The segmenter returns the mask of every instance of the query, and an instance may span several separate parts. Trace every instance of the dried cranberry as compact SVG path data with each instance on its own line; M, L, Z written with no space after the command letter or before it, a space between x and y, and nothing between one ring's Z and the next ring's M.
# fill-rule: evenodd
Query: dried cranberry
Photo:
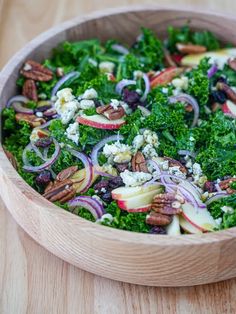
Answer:
M211 181L207 181L204 185L204 191L208 191L210 193L216 192L217 191L215 185L215 183Z
M129 164L129 163L118 163L115 165L116 169L120 172L124 172L127 168L128 170Z
M119 176L118 176L114 178L109 180L109 188L114 189L124 185L122 178Z
M106 202L111 202L112 200L112 196L110 191L109 191L105 193L100 196L103 201Z
M149 233L154 234L163 234L163 235L168 233L166 232L165 228L157 226L155 226L151 228L149 232Z
M225 103L225 102L227 98L226 94L224 93L226 92L220 91L213 91L211 94L211 96L213 100L213 102L216 102L221 104Z
M227 84L227 78L225 77L219 76L221 77L219 77L215 80L215 84L217 84L219 82Z
M140 95L135 91L131 91L128 89L124 89L123 94L123 99L128 105L132 105L136 103L139 103L140 99Z
M102 105L100 101L96 99L92 100L94 101L95 107L98 107Z
M46 137L38 139L35 143L35 146L45 148L51 145L53 141L52 142L52 138L48 137Z
M103 180L98 183L94 185L94 190L97 191L99 192L97 193L101 193L102 188L103 189L107 189L108 187L108 180Z
M35 109L35 112L43 112L52 108L52 105L43 105L45 106L40 106Z
M46 186L51 180L51 173L48 171L46 170L42 172L36 177L36 184L39 186Z

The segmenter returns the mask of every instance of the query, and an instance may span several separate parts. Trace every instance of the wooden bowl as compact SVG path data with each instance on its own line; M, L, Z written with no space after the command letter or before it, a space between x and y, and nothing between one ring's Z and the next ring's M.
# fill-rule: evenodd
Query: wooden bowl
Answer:
M15 220L29 235L44 247L62 259L92 273L116 280L143 285L156 286L187 286L214 282L234 277L236 273L236 228L218 232L199 235L161 236L135 233L113 229L89 222L54 205L45 199L24 182L11 165L0 145L0 188L1 196ZM225 16L220 15L171 9L160 9L153 7L140 7L123 10L109 11L92 15L67 22L48 31L35 39L13 57L1 73L0 82L0 98L2 107L9 98L16 93L16 80L22 63L28 58L40 61L49 56L51 49L63 40L77 40L97 37L104 41L110 38L116 38L129 43L133 42L139 33L140 26L150 27L158 33L160 37L164 37L168 25L180 26L190 20L193 29L206 29L212 31L223 41L227 41L236 44L236 20Z

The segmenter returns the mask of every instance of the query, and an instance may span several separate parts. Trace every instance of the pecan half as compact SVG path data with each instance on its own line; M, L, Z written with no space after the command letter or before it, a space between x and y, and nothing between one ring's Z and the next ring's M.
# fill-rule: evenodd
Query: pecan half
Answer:
M131 162L132 170L132 171L137 172L144 172L148 173L149 172L146 164L146 161L142 153L138 151L133 157Z
M164 226L168 225L172 222L173 216L164 215L159 213L154 212L150 212L146 217L146 223L150 225L159 226Z
M22 91L22 94L29 99L37 102L38 100L37 88L35 82L31 79L27 79L24 83Z
M158 213L168 215L172 215L181 213L182 209L181 208L181 203L179 198L174 194L169 193L166 193L162 194L157 194L153 199L152 205L151 208L154 211Z
M122 118L125 114L124 108L120 106L116 108L113 108L111 105L107 104L109 105L101 106L97 107L96 110L97 113L100 114L104 115L107 119L112 120L114 120Z
M226 190L228 194L231 194L236 193L236 190L235 190L230 187L231 183L235 182L236 180L236 178L229 178L229 179L221 181L219 184L219 186L222 190Z
M205 46L199 45L195 45L190 43L188 44L177 43L176 46L176 47L178 50L180 52L184 54L194 54L207 52L205 51L207 50Z
M169 163L169 167L175 167L175 166L179 167L179 169L182 173L187 174L187 170L183 164L182 166L182 163L174 159L168 157L164 157L164 160L167 160Z
M11 163L13 167L17 170L17 162L15 158L12 153L6 150L4 150L7 157Z
M217 89L225 92L225 93L229 100L230 100L236 104L236 94L232 88L225 83L223 82L218 82L216 86Z
M24 77L37 81L49 81L53 78L53 74L52 71L47 68L43 66L39 63L32 60L28 60L24 65L24 66L20 72Z
M236 71L236 58L233 58L228 60L228 65L232 70Z
M73 181L67 179L61 182L60 181L56 181L53 183L49 183L49 184L46 189L44 194L43 195L45 198L52 202L59 201L62 203L64 203L72 198L76 193L76 191L74 187L73 186Z
M69 167L63 170L57 174L56 180L59 181L63 181L69 178L78 170L78 166L73 166Z
M30 126L34 128L35 127L37 127L45 123L46 121L42 118L40 118L32 114L33 115L29 114L17 113L15 117L16 119L16 121L24 121L30 124Z

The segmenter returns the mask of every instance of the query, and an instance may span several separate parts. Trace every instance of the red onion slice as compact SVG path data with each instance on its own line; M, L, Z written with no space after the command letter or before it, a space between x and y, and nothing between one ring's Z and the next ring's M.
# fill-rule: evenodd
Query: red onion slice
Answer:
M116 93L120 95L122 94L122 91L124 87L131 85L136 85L136 81L134 80L122 79L116 86Z
M95 168L94 172L99 175L104 177L115 178L116 176L109 174L105 172L101 171L100 170Z
M45 161L48 159L44 157L44 150L42 154L39 149L38 150L38 146L37 148L34 143L31 142L31 146L33 151L34 151L37 156L38 157L43 160Z
M121 54L125 55L129 54L129 50L125 47L123 45L117 44L113 44L111 47L113 50Z
M139 105L138 106L138 110L139 108L142 113L144 117L146 117L150 115L151 115L151 114L150 110L149 110L143 106Z
M15 96L10 98L7 103L6 106L8 109L12 104L12 103L16 102L20 102L25 104L30 101L29 100L27 97L26 97L22 95L17 95Z
M93 216L96 220L101 218L104 213L105 215L105 211L103 207L100 203L93 199L94 198L88 197L79 196L73 199L68 202L68 205L70 209L74 209L76 207L82 207L88 210ZM98 205L99 203L99 207Z
M52 97L54 97L55 96L57 92L63 84L67 81L72 78L80 75L81 74L77 71L72 71L74 72L71 72L65 75L57 82L52 91L51 96Z
M43 129L48 128L49 125L50 127L50 123L51 124L53 120L49 120L51 121L48 121L45 123L39 126L34 128L35 129Z
M16 111L15 112L26 114L29 114L30 115L34 113L34 110L23 106L21 102L13 102L12 104L12 108Z
M218 70L218 69L217 65L213 64L209 70L207 71L207 75L209 79L213 76L215 75L215 74Z
M216 193L208 199L205 203L207 206L211 204L212 202L220 200L222 198L228 197L230 195L226 193L228 192L222 192L224 191Z
M92 184L93 172L93 168L91 163L88 157L83 153L77 151L67 146L66 148L72 155L81 160L84 165L85 169L85 173L86 173L85 177L83 181L83 188L78 192L82 193L86 192L91 185Z
M60 152L60 146L58 142L54 139L53 138L53 142L55 146L55 150L53 154L50 159L47 159L46 162L39 166L31 166L27 158L27 151L33 150L32 145L31 143L27 145L23 152L23 154L22 159L24 164L23 169L28 172L40 172L52 166L55 162L59 156Z
M121 135L113 135L106 138L105 138L96 144L93 149L91 155L91 159L94 166L99 165L98 158L98 153L99 151L106 143L114 141L119 141L124 139L125 138Z
M150 81L147 75L148 74L143 73L143 76L142 77L144 81L145 85L145 89L143 94L141 98L140 99L141 102L144 102L146 100L147 96L150 91L151 87L150 86Z
M92 197L88 196L80 196L76 198L82 200L83 200L91 204L95 209L96 207L96 209L100 216L104 215L106 212L102 203L103 202L100 202L96 199Z
M173 104L177 102L183 102L189 104L193 107L194 113L194 118L191 127L194 127L197 123L199 116L199 105L195 98L187 94L183 93L176 96L173 96L169 97L169 101L172 105Z
M217 184L216 182L215 187L217 191L218 192L222 192L222 189L220 187L218 183Z

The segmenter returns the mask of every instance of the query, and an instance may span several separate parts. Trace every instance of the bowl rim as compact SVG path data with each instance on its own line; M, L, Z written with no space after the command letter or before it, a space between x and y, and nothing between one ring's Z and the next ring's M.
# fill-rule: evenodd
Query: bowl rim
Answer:
M71 213L55 205L46 199L29 185L26 182L12 166L5 153L0 140L0 158L3 162L0 165L2 171L6 175L13 185L15 185L14 179L21 183L16 188L35 203L45 211L45 214L52 212L55 214L59 213L61 217L65 218L65 223L73 218L73 224L80 225L82 222L84 226L112 240L129 243L136 243L161 246L186 245L198 245L228 240L236 236L236 227L231 228L214 232L198 234L187 234L175 236L163 235L156 236L151 234L141 233L107 227L87 220ZM189 8L182 8L178 6L136 5L128 5L130 6L109 9L93 12L82 17L76 17L52 27L38 35L30 41L11 57L0 73L0 97L7 81L12 74L16 66L22 63L29 53L49 39L62 32L88 21L119 14L146 11L168 11L183 12L187 14L193 11ZM202 11L192 5L196 13L215 16L235 21L235 18L231 15L222 14L218 12L210 12ZM27 195L23 192L27 189Z

